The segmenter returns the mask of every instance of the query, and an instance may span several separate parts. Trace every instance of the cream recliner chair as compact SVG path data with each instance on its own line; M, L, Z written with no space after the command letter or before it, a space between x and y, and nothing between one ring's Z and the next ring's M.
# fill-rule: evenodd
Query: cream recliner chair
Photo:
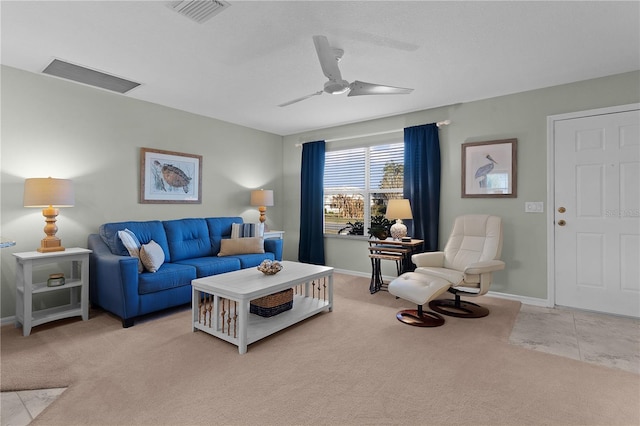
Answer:
M486 294L492 281L492 272L505 268L505 263L500 260L502 245L502 221L500 217L485 215L466 215L456 218L453 229L444 250L440 252L426 252L413 255L412 260L416 267L415 272L404 274L392 281L388 287L389 293L418 304L418 309L400 311L396 317L401 321L412 325L425 326L440 326L445 321L438 313L457 317L478 318L490 314L488 309L474 303L460 300L460 295L477 296ZM436 299L447 291L454 293L454 299ZM433 312L423 312L423 305L428 302Z

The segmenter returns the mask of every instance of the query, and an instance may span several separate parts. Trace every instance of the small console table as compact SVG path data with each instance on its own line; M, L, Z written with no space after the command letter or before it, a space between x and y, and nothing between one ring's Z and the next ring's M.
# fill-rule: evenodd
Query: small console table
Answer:
M405 272L410 271L414 269L411 260L413 254L418 252L424 241L419 239L412 239L408 241L395 240L389 238L384 240L369 240L369 257L371 261L372 269L372 273L370 287L370 293L373 294L381 290L386 287L382 277L381 264L381 260L393 260L396 264L396 270L398 276Z
M17 276L16 289L16 327L22 324L23 330L23 336L29 336L32 327L52 321L80 315L85 322L89 317L89 255L92 251L87 249L79 248L68 248L63 251L43 253L35 251L31 252L13 253L16 258L16 272ZM33 271L34 267L57 262L71 262L71 276L66 279L63 285L52 287L47 286L47 282L33 283ZM66 305L34 311L32 302L34 294L63 290L67 288L70 292L70 303Z

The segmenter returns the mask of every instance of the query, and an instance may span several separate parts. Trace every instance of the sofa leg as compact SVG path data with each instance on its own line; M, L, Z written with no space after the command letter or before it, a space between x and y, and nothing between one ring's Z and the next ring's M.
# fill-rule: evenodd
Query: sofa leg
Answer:
M134 324L134 319L132 318L128 318L126 319L122 319L122 324L123 328L128 328L133 326Z

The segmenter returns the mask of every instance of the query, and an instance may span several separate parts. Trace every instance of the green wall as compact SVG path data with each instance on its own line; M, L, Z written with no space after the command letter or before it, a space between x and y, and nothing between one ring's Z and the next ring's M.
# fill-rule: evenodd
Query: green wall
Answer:
M1 83L1 222L0 235L17 240L17 246L1 250L1 318L11 317L15 311L15 259L10 253L35 250L40 244L45 223L40 209L24 208L22 204L24 179L28 177L52 177L73 179L76 193L74 208L61 209L58 219L58 235L66 247L86 247L88 234L97 232L99 224L112 221L162 219L214 216L241 216L247 221L257 222L259 214L249 203L250 190L257 188L274 189L275 207L269 207L267 224L274 229L281 229L282 193L282 137L240 126L129 98L124 96L46 76L30 73L2 66ZM140 147L202 155L202 204L138 204ZM57 301L37 299L35 306L39 309Z
M284 137L284 189L289 199L285 200L284 221L288 239L285 249L287 257L294 257L297 246L292 240L298 237L299 221L299 208L295 194L299 193L299 167L302 149L295 146L302 142L370 134L449 119L451 124L440 129L442 168L440 246L444 246L456 216L469 213L482 213L498 215L504 218L504 243L503 256L508 268L495 274L492 291L537 299L547 298L547 177L547 116L611 106L640 102L640 71L460 104ZM461 143L518 138L517 166L518 178L517 199L461 199ZM356 271L368 275L370 270L366 240L327 237L325 241L327 263L335 268ZM389 139L402 140L402 131L391 134L329 143L326 149L334 149L360 142ZM546 213L524 213L525 201L544 201ZM386 262L385 275L394 276L393 262Z
M240 215L247 221L257 221L258 213L249 203L249 189L266 187L275 191L275 204L267 213L269 228L285 230L285 259L296 260L299 230L299 193L301 148L295 145L306 141L364 135L449 119L453 122L440 130L442 156L441 245L445 242L455 216L466 213L488 213L503 216L505 223L504 259L508 269L496 274L493 291L533 298L546 299L546 214L524 213L524 201L546 201L547 116L596 108L640 102L640 71L489 99L459 104L283 137L153 104L131 99L125 96L3 66L1 70L1 129L0 236L17 240L16 247L1 250L0 318L12 317L15 312L15 259L10 253L35 250L43 236L44 219L39 209L29 209L21 206L24 178L49 176L73 179L76 191L76 206L62 210L58 220L59 234L65 246L86 247L87 234L96 232L99 225L109 221ZM518 199L461 199L460 194L460 147L463 142L518 138ZM202 205L138 204L140 147L203 155ZM327 263L335 268L368 276L370 269L365 240L326 238ZM400 130L394 134L330 143L332 149L363 142L382 141L390 137L403 138ZM48 307L59 300L36 299L36 308ZM394 275L390 267L384 274Z

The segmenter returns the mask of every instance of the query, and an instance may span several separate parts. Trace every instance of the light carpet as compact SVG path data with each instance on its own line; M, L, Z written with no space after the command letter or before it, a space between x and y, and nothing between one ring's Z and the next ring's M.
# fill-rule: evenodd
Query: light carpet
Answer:
M247 354L238 355L237 347L204 333L191 331L190 310L184 309L143 321L128 329L122 329L120 320L99 310L92 310L90 321L67 320L35 328L30 337L22 337L20 329L5 325L1 331L1 382L2 391L70 386L58 399L33 421L33 425L362 425L392 424L521 425L640 425L640 381L638 375L509 345L508 339L519 309L519 302L483 297L478 300L492 311L488 317L477 319L446 318L445 326L434 328L409 327L395 320L395 311L412 305L385 292L368 294L369 279L336 273L334 311L323 313L249 346Z

